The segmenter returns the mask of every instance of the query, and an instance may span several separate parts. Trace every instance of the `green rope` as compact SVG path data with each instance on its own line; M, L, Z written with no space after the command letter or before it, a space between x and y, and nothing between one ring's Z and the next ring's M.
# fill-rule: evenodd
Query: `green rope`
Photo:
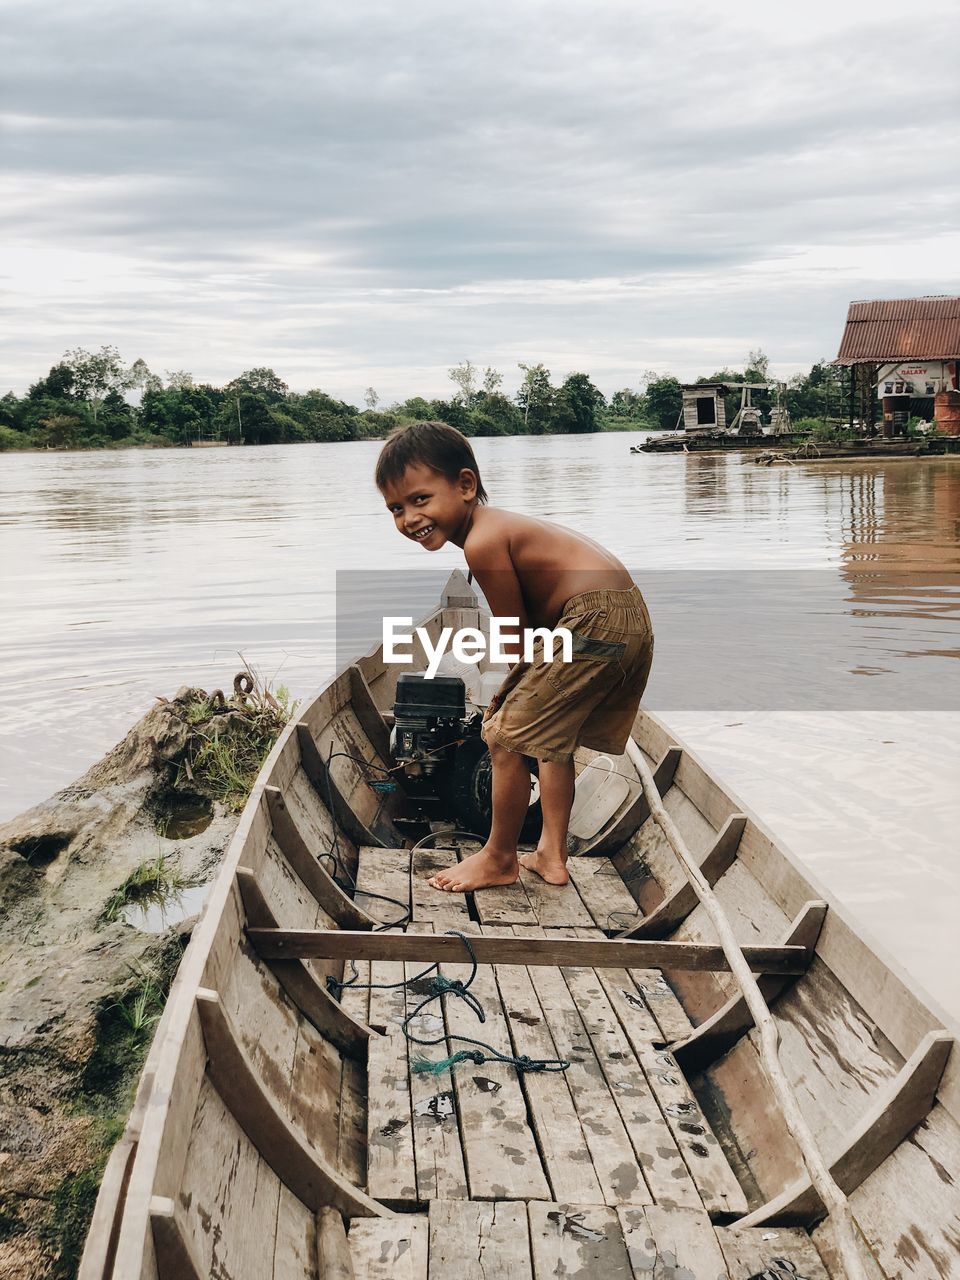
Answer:
M411 1061L411 1070L418 1074L438 1075L465 1061L470 1061L479 1066L486 1062L500 1062L514 1067L518 1073L555 1072L564 1071L571 1065L567 1060L504 1054L485 1042L462 1035L443 1035L434 1039L423 1039L412 1033L409 1025L432 1002L450 994L462 999L475 1014L481 1024L487 1020L481 1001L469 990L478 972L478 963L469 937L457 930L448 930L447 934L461 938L467 950L472 970L467 982L447 979L439 970L439 962L432 964L412 978L392 983L361 983L355 964L351 961L353 976L345 982L328 976L326 981L328 989L338 1001L345 989L362 988L373 990L412 989L430 976L430 981L425 996L400 1024L407 1043L429 1048L453 1040L475 1047L456 1051L436 1062L421 1055Z

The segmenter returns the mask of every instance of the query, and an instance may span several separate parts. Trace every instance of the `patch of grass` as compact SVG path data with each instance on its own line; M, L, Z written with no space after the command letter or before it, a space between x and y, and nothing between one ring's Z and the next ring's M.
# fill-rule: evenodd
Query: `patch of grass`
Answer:
M156 1025L162 1013L168 991L182 955L184 940L177 936L165 941L151 958L131 968L129 980L122 989L102 1001L97 1011L96 1047L79 1075L75 1101L80 1109L109 1124L104 1138L111 1146L116 1137L108 1131L117 1118L122 1132L123 1120L129 1110L130 1096Z
M53 1212L40 1233L40 1239L53 1255L54 1262L51 1277L55 1280L73 1280L77 1272L107 1156L104 1153L103 1159L97 1166L66 1175L54 1189L52 1194Z
M797 432L817 432L825 428L825 424L823 419L811 417L800 418L793 422L792 427L792 431Z
M839 444L854 441L860 438L856 432L850 429L848 425L827 420L821 422L819 426L814 428L813 437L817 442Z
M157 974L139 967L132 971L137 981L132 991L113 1003L119 1018L136 1036L152 1028L159 1019L165 999L165 993Z
M195 731L174 782L176 788L194 786L235 812L242 809L264 760L297 706L283 685L273 691L255 674L247 670L235 677L233 697L226 699L221 691L216 691L207 698L190 701L184 708L185 719Z
M178 868L172 864L172 856L159 853L155 860L146 860L137 866L108 899L101 914L101 920L108 923L117 920L125 906L132 903L151 903L162 904L175 894L190 885L190 880L182 875Z

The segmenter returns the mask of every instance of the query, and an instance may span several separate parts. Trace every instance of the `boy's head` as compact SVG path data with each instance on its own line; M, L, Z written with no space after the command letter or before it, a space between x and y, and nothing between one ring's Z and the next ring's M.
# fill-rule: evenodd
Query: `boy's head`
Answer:
M439 421L426 421L407 424L396 428L388 435L377 461L375 477L379 489L384 493L388 484L398 482L409 465L420 463L456 483L462 470L470 469L476 477L476 499L479 504L486 504L488 497L481 480L477 462L468 440L456 428Z
M399 531L429 550L437 550L449 540L462 547L475 505L488 501L474 454L466 438L454 428L441 422L417 422L398 428L389 435L378 458L375 477Z

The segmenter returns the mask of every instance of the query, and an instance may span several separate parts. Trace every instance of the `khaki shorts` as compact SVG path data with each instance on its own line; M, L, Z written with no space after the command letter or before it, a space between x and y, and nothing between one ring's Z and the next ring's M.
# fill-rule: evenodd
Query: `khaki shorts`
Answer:
M544 661L542 642L537 641L533 661L512 667L498 692L496 708L485 715L482 735L485 741L542 761L569 761L578 745L617 755L624 751L649 674L653 653L653 631L641 592L636 586L625 590L599 590L571 597L557 625L573 632L572 662L561 662L558 648L553 662Z

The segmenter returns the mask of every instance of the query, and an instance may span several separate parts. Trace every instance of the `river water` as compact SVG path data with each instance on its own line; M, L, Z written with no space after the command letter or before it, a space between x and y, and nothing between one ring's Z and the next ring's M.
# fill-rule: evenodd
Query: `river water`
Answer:
M646 701L783 840L882 946L956 1016L960 1017L956 936L960 891L960 459L822 463L764 469L738 455L631 455L639 435L600 435L475 441L484 480L494 503L573 526L612 548L633 572L649 599L657 636L656 662ZM151 702L185 684L225 688L244 661L303 698L336 668L337 571L368 574L372 592L386 581L402 601L411 570L452 569L463 562L455 547L429 556L397 536L371 479L378 443L233 449L0 455L0 821L67 784L118 739Z

